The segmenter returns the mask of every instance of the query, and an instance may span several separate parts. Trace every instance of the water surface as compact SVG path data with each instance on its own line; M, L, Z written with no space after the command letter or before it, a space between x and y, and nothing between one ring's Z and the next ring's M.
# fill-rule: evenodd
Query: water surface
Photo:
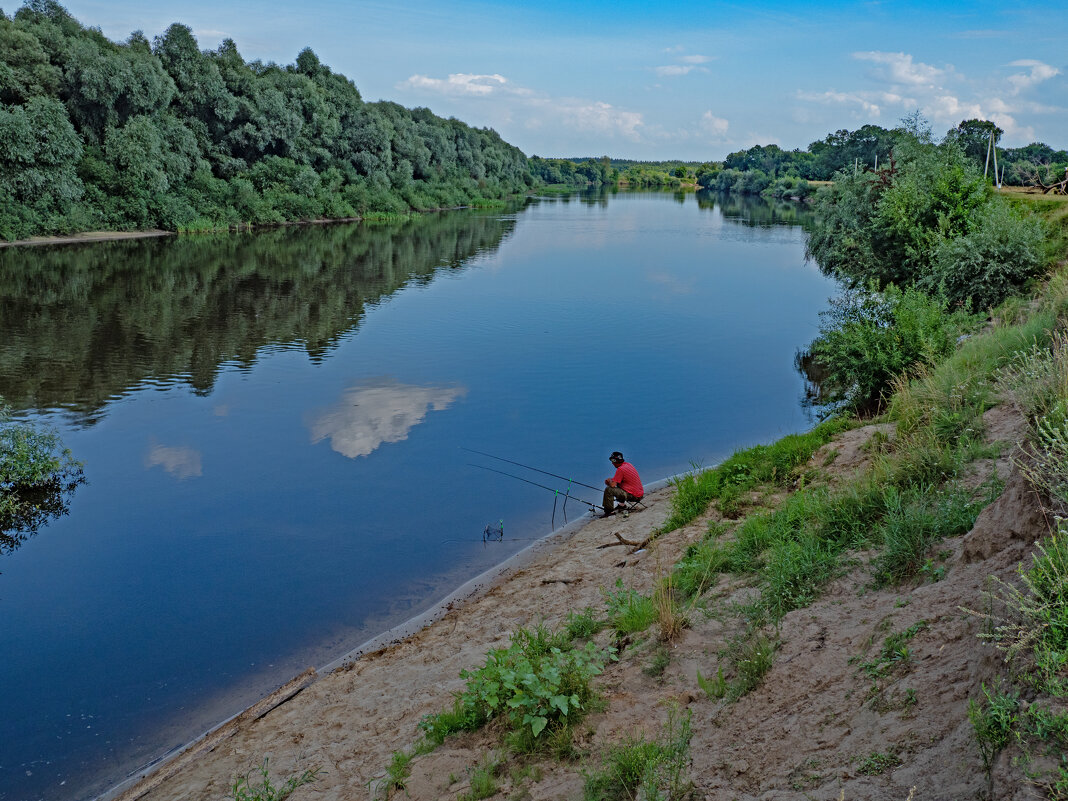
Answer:
M321 666L384 629L409 617L550 530L552 494L468 463L521 472L461 450L473 447L597 485L611 472L607 454L620 449L648 481L721 459L735 449L810 427L793 354L812 339L833 284L804 260L804 211L682 193L604 193L589 198L537 199L509 213L465 211L422 216L402 223L291 228L259 233L0 251L0 392L23 419L55 426L85 468L87 482L70 497L69 512L0 558L0 739L0 799L90 799L140 766L239 710L308 666ZM482 530L503 519L505 542L483 544Z

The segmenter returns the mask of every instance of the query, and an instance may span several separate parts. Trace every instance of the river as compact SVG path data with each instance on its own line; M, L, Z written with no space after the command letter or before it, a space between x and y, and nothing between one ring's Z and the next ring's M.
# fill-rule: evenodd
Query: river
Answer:
M86 481L37 532L0 554L0 800L86 800L253 702L308 666L320 666L416 613L564 522L551 492L492 471L501 470L564 490L565 483L469 452L480 450L598 486L611 472L608 453L620 449L648 482L812 426L794 353L812 339L834 284L803 258L807 212L801 207L691 193L599 192L581 196L531 199L507 211L447 211L393 223L291 227L261 232L0 250L0 393L21 420L54 427L85 468ZM504 541L485 543L483 530L503 520ZM571 519L585 508L571 500Z

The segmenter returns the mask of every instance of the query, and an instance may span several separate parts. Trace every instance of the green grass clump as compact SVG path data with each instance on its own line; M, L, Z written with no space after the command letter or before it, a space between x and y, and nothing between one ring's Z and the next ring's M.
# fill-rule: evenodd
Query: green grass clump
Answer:
M243 776L237 777L231 786L230 797L234 801L282 801L286 798L298 787L309 784L315 781L321 772L321 768L312 768L290 777L279 787L275 786L270 779L269 768L269 758L265 758L258 770L260 777L258 782L253 780L251 771Z
M486 755L479 765L470 770L470 787L469 791L458 796L458 801L480 801L496 794L500 790L496 779L501 767L500 762L491 755Z
M698 597L712 586L719 574L726 571L730 564L727 550L710 537L689 546L680 561L676 563L671 574L671 579L673 586L680 596L687 599Z
M992 692L983 684L981 688L985 701L969 700L968 717L973 726L984 767L989 773L998 754L1008 743L1016 725L1019 706L1019 699L1016 694L999 691Z
M783 487L793 480L797 468L807 462L815 451L838 433L851 425L847 418L831 418L804 434L789 435L770 445L761 445L738 451L715 468L703 471L696 470L674 481L675 493L672 499L672 513L661 529L666 532L679 528L704 513L713 501L727 504L726 512L737 513L740 495L761 484L768 483Z
M1017 664L1023 677L1039 690L1061 698L1068 697L1068 526L1062 521L1056 534L1036 546L1030 568L1018 567L1020 584L999 583L999 590L993 597L1006 608L1006 614L997 619L993 631L979 635L990 640L1005 653L1007 660Z
M610 625L618 634L623 635L644 631L658 619L658 611L653 597L640 594L634 590L623 587L621 580L617 580L615 591L601 589L606 607L606 615Z
M981 508L993 499L989 496L977 501L958 486L942 490L910 490L902 492L890 486L886 493L887 513L880 527L883 549L873 562L873 572L878 586L896 585L916 575L926 563L926 554L935 543L947 537L957 536L970 530Z
M581 612L569 612L564 625L564 629L568 638L572 640L589 640L607 625L606 621L599 619L595 610L591 607L587 607Z
M885 753L877 752L873 752L862 760L858 768L858 772L865 775L879 775L893 768L900 766L902 762L895 752L892 750Z
M583 801L629 801L634 798L658 799L682 801L692 790L692 785L686 777L692 733L690 712L683 714L671 709L668 720L662 732L654 740L648 740L644 734L632 735L619 744L611 747L603 754L601 767L587 773L583 793Z
M456 695L452 709L437 713L424 716L419 723L419 727L428 741L435 746L440 745L446 738L452 734L464 731L474 731L484 725L487 719L484 710L473 704L466 703L462 696Z
M730 643L727 650L728 659L734 669L734 676L729 683L726 697L732 701L739 699L758 687L772 666L775 652L778 648L778 641L761 632L756 632L737 638Z

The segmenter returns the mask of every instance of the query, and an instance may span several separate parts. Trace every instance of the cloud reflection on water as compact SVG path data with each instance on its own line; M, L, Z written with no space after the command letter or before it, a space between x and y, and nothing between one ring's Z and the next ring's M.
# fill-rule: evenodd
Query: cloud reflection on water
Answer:
M467 388L459 386L424 386L403 384L392 378L384 377L364 381L345 390L339 402L315 416L309 423L313 444L329 436L332 449L351 459L368 455L381 445L406 440L410 430L424 420L428 412L444 410L467 393Z
M145 460L145 468L149 469L156 466L162 466L166 471L179 480L202 476L202 462L201 453L194 449L186 447L172 447L154 444L146 455Z

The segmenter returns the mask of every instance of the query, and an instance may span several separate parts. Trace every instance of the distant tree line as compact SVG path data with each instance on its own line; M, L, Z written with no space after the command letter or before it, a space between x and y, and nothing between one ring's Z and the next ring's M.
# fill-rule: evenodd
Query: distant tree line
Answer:
M310 49L303 50L291 66L245 61L229 38L214 51L201 51L188 26L174 24L152 42L137 31L123 44L111 42L97 29L84 27L54 0L30 0L10 18L0 12L0 235L9 240L30 235L98 229L186 228L386 214L478 203L526 190L533 182L525 155L490 129L475 129L455 119L441 119L425 108L407 109L390 102L366 103L352 81L324 66Z
M842 170L873 171L880 165L887 166L902 144L907 145L912 136L907 124L890 130L877 125L866 125L854 131L841 129L809 145L806 150L784 150L775 144L759 145L729 154L722 162L712 162L701 166L697 172L697 183L704 188L753 194L806 197L813 190L808 181L828 181ZM996 161L1007 185L1032 185L1035 178L1063 177L1068 164L1068 151L1057 151L1041 142L1018 148L996 148ZM947 132L944 141L956 143L972 164L988 171L993 181L994 154L987 155L990 134L994 134L995 147L1003 131L991 121L966 120Z

